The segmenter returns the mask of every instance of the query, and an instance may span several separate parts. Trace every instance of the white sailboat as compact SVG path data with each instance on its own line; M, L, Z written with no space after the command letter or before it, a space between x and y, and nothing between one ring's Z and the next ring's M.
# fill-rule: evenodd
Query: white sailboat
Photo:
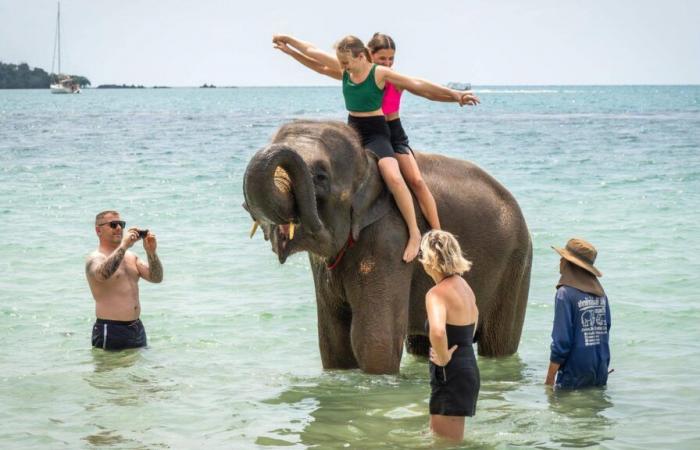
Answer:
M61 74L61 50L60 27L60 2L58 2L58 7L54 48L51 73L56 73L56 80L50 84L50 92L54 94L75 94L80 93L80 89L78 85L70 76ZM58 61L58 71L54 72L56 57Z

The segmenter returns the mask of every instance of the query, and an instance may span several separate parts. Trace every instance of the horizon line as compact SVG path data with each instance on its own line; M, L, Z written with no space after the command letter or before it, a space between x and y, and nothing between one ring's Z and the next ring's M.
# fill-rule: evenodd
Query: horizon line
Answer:
M595 83L591 84L583 83L576 83L558 84L554 83L538 84L478 84L468 83L472 88L477 87L551 87L555 86L560 87L618 87L635 86L639 87L646 86L666 87L685 86L700 86L700 82L695 83ZM336 88L340 86L333 84L311 85L287 85L283 84L277 85L217 85L209 83L203 83L214 88L320 88ZM207 89L200 85L178 85L156 84L116 83L101 83L94 86L90 85L87 89L96 89L101 85L113 85L121 87L122 85L129 86L142 86L145 88L162 87L173 88L200 88Z

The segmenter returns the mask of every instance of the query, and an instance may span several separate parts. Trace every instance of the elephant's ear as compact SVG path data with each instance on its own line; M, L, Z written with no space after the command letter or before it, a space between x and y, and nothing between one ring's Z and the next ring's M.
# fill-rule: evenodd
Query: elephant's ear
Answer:
M351 223L351 231L353 240L357 241L361 230L384 217L392 209L392 198L387 189L379 173L376 161L371 157L367 155L369 166L365 178L354 195L352 202Z

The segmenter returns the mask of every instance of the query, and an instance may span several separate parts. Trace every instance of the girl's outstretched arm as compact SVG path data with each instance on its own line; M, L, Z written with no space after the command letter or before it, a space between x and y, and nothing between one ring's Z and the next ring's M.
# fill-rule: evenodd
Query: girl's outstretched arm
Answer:
M303 54L296 50L289 47L285 42L279 41L274 42L274 48L275 48L292 57L300 63L314 71L327 76L340 80L342 79L342 73L340 73L312 58Z
M326 75L327 75L337 79L342 79L342 69L336 57L321 50L312 44L304 41L301 41L291 36L285 35L273 35L273 42L277 47L281 44L285 44L296 50L304 56L316 61L320 64L326 66Z
M398 87L406 90L414 94L434 101L453 102L458 102L460 106L467 105L475 105L481 102L471 91L460 91L441 86L426 80L400 74L382 66L377 66L376 73L379 77L378 79L388 81Z

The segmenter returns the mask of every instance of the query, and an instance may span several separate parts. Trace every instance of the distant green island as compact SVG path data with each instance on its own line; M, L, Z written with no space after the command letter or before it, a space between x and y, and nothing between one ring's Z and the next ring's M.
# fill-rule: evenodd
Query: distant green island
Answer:
M51 83L57 80L57 74L50 74L38 67L30 68L27 63L14 64L4 63L0 60L0 89L48 89ZM86 77L78 75L69 75L82 89L86 86L90 86L91 82Z
M58 74L48 73L45 70L38 67L32 68L26 63L14 64L0 62L0 89L49 89L50 85L58 81ZM144 89L148 87L143 85L125 84L99 84L96 89ZM71 74L61 74L61 78L70 77L81 89L91 85L90 80L84 76ZM198 87L208 89L218 87L213 84L205 83ZM155 85L152 89L167 89L171 86ZM223 88L235 88L238 86L223 86Z
M123 84L119 85L115 84L102 84L97 86L97 89L142 89L146 88L142 85L132 85L134 84L129 85Z

